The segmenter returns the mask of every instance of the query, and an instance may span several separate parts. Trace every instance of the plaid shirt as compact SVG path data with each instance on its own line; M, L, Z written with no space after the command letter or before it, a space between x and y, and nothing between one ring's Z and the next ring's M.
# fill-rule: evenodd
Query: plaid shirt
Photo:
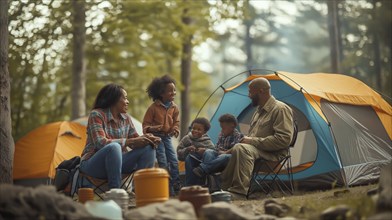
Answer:
M232 148L235 144L239 143L239 141L245 136L241 133L236 129L235 129L232 134L227 136L223 136L223 133L220 133L218 137L218 141L216 145L216 149L218 150L221 148L228 150Z
M110 143L115 142L119 143L122 147L122 151L125 152L126 148L125 144L127 138L139 137L129 115L125 113L120 114L120 117L118 122L115 121L111 112L109 108L107 109L96 109L92 110L90 114L88 119L87 132L87 142L85 148L82 153L82 160L86 160L90 158L98 151L105 146Z

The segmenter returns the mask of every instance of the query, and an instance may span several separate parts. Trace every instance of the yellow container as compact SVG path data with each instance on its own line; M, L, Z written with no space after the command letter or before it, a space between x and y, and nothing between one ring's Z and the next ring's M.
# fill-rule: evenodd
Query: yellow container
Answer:
M169 198L169 176L168 172L164 169L160 168L149 168L143 169L137 171L134 176L134 180L136 201L136 206L139 207L149 204L157 202L166 202Z

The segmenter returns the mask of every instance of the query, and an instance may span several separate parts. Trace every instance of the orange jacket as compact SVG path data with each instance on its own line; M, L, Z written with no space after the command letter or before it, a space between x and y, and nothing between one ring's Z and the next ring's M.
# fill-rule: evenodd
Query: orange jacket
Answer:
M152 133L147 130L152 126L162 125L162 129L161 130L158 134L162 134L167 135L174 131L180 132L179 131L179 109L177 105L176 105L173 101L171 105L167 110L161 100L156 100L155 102L150 105L145 114L142 125L143 127L143 133Z

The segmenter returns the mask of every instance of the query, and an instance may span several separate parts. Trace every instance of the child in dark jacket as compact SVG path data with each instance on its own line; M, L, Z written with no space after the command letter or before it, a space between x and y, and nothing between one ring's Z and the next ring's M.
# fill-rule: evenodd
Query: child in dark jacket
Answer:
M219 119L221 130L218 137L218 141L214 150L209 149L204 153L209 160L205 160L197 167L193 169L193 173L201 178L207 175L223 171L229 161L231 157L231 150L234 145L240 142L244 135L237 130L236 127L238 124L237 120L234 115L228 114L222 114Z
M210 122L205 118L196 118L191 125L191 132L182 138L177 148L177 152L179 160L185 161L185 186L198 185L204 185L204 178L201 178L195 175L192 171L194 168L199 166L199 164L205 160L209 160L211 159L206 157L204 152L208 149L214 149L214 145L210 138L206 133L210 128Z
M154 102L150 105L145 114L142 125L144 133L151 133L161 138L161 141L158 146L156 152L156 156L159 167L167 169L170 175L170 193L173 195L180 190L182 184L179 177L178 161L176 153L171 141L172 136L177 137L179 134L179 107L174 103L174 99L176 92L175 81L167 75L158 78L154 78L148 87L147 92L149 96Z

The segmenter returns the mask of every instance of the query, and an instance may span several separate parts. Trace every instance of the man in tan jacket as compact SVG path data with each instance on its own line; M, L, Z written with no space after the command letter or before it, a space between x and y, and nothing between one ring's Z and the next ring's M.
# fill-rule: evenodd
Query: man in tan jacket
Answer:
M256 78L249 83L249 98L251 99L253 107L257 108L251 120L248 135L243 138L241 142L235 145L232 149L232 156L227 166L221 175L222 187L223 189L237 194L246 195L250 183L251 173L254 165L254 161L259 158L264 158L268 160L278 160L288 154L288 147L293 135L293 114L291 108L286 104L275 99L271 94L271 87L269 81L264 78Z

